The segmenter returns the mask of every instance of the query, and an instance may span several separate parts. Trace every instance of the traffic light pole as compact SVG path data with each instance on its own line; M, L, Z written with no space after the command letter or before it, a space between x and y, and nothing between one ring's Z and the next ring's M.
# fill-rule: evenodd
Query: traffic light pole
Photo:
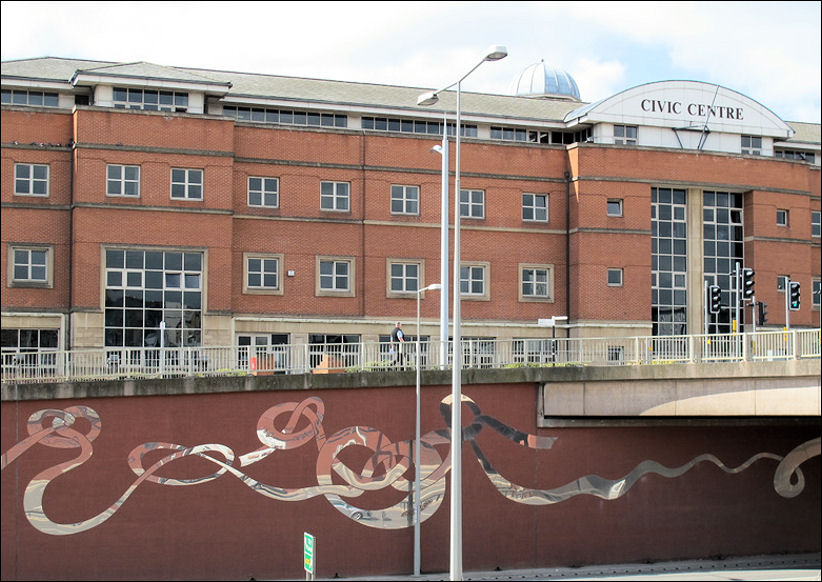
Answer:
M791 281L788 277L785 282L785 288L784 292L785 296L785 320L786 330L790 330L790 293Z

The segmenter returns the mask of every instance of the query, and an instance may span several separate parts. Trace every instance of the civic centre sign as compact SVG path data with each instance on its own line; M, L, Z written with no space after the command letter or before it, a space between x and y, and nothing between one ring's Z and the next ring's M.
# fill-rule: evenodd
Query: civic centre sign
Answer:
M700 129L714 132L773 137L777 139L787 139L795 133L791 127L765 106L742 94L719 85L695 81L663 81L636 86L595 103L584 106L568 114L564 120L569 127L579 123L589 124L606 123L677 129Z

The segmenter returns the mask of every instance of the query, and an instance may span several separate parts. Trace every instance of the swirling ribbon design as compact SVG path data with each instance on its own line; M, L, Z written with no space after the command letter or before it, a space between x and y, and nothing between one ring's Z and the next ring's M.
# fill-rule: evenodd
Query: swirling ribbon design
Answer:
M311 396L300 402L281 403L270 408L259 417L256 431L262 447L237 457L229 447L218 444L203 444L190 447L171 443L155 442L145 443L132 450L127 463L137 478L117 500L101 513L77 523L57 523L48 518L42 507L46 488L53 480L85 463L93 453L92 442L99 436L102 427L99 415L90 407L74 406L63 409L45 409L32 414L27 423L28 436L3 454L0 460L0 471L4 469L37 443L50 447L79 449L77 458L53 466L37 474L26 487L23 502L24 511L30 523L41 532L52 535L69 535L89 530L108 520L144 481L171 486L189 486L209 482L230 473L258 494L277 501L299 501L322 495L343 515L366 526L383 529L398 529L413 526L413 482L404 476L412 465L413 439L393 443L379 430L364 426L350 426L326 438L322 425L325 410L323 400ZM712 454L699 455L682 466L670 468L650 460L643 461L623 477L613 480L590 474L555 489L531 489L516 484L500 475L480 448L476 438L486 426L517 444L533 449L550 449L557 439L523 433L482 412L473 400L463 395L462 400L473 414L473 419L462 431L464 441L469 441L483 471L502 496L514 502L533 505L554 504L584 493L609 500L620 498L644 475L653 473L669 478L679 477L701 462L710 462L728 473L739 473L761 458L779 461L774 477L774 489L782 497L794 497L802 492L805 482L799 465L820 454L820 438L813 439L799 445L785 457L770 453L758 453L737 467L728 467ZM437 511L444 497L446 476L450 468L450 451L444 460L435 447L450 444L450 395L439 403L447 427L421 435L420 464L421 485L420 521L425 521ZM285 488L260 482L235 466L248 467L278 451L293 450L312 441L317 445L317 485L295 488ZM180 479L156 475L160 469L176 460L193 455L205 459L217 467L214 473L191 479ZM359 508L342 499L389 487L406 494L397 504L377 510ZM346 466L337 456L348 446L366 447L373 452L359 473ZM149 467L144 468L144 458L150 453L163 450L171 452ZM81 419L87 422L89 428L83 433L76 424ZM277 428L277 420L287 415L283 428ZM332 470L344 483L333 483Z

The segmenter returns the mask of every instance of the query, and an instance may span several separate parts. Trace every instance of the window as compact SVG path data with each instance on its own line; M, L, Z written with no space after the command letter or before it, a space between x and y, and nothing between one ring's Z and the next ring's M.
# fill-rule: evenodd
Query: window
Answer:
M25 246L10 246L9 250L11 255L9 264L12 286L52 286L52 251L51 247Z
M529 221L548 222L548 202L549 200L548 195L538 194L523 193L522 198L522 217L523 221Z
M362 129L382 131L436 135L441 136L443 132L442 122L399 118L392 118L364 116L361 120ZM469 137L477 137L477 126L462 124L462 136ZM447 131L449 136L456 136L455 123L447 123Z
M140 166L115 165L107 165L107 185L106 196L136 197L140 196Z
M822 280L818 279L812 279L812 292L811 297L812 305L813 309L819 310L822 300L821 296L822 292Z
M776 224L779 226L783 226L787 227L789 223L788 218L789 218L789 214L788 210L784 209L777 209L776 214Z
M614 125L614 143L620 145L637 145L637 126L619 125Z
M741 153L748 155L760 155L762 147L762 138L757 136L746 136L744 134L741 138Z
M257 177L248 177L248 206L275 208L279 206L279 178Z
M171 170L171 198L176 199L199 200L203 200L203 170L197 169L183 169L175 168Z
M721 290L721 305L726 306L734 305L733 280L736 264L744 264L743 194L739 193L705 190L703 194L702 210L703 248L703 281L709 285L718 285ZM731 333L733 324L730 310L725 309L710 317L708 333ZM681 300L686 292L684 282L684 273L675 272L673 284L674 300L679 292Z
M822 235L822 212L818 211L811 211L811 236L818 238Z
M249 358L257 358L256 363L257 369L265 371L273 371L277 373L283 373L289 369L289 334L237 334L238 356L238 367L242 369L249 369L250 363Z
M484 191L480 190L460 190L460 216L465 218L484 219Z
M321 210L347 212L350 210L350 184L346 182L321 182Z
M54 107L58 107L59 101L57 93L46 93L39 91L17 90L2 89L2 104L37 106Z
M362 364L360 347L361 343L361 336L357 334L308 334L310 367L315 368L321 365L325 359L326 366L333 367L348 367Z
M49 196L49 166L42 164L25 164L21 163L14 166L15 176L15 195L32 196Z
M651 191L651 238L652 332L654 336L683 335L687 334L687 287L686 282L688 269L686 203L686 191L682 189L658 188L653 187ZM718 227L706 225L705 240L713 240L717 237L715 232ZM721 227L721 236L725 242L730 235L727 223ZM714 273L713 269L706 258L705 273ZM723 198L726 214L728 202ZM706 256L712 253L706 250Z
M422 277L422 261L401 261L388 259L388 264L389 282L388 295L392 296L415 293L424 285L421 285Z
M490 299L487 282L490 267L488 263L462 263L460 269L460 293L467 298L486 300Z
M623 270L618 268L609 268L607 272L607 282L608 286L623 286Z
M775 149L774 154L775 157L787 159L812 163L815 163L815 153L806 151L788 150Z
M105 250L105 346L110 347L177 347L202 345L202 327L204 256L202 252L192 252L132 249L110 249ZM122 357L142 357L143 351L133 351Z
M281 273L282 255L270 254L258 254L244 253L245 275L245 279L244 292L249 293L261 292L271 294L282 294L281 277Z
M519 301L551 301L553 298L553 266L549 265L526 265L520 264L520 288Z
M317 257L317 265L316 294L319 296L354 296L354 289L353 285L354 277L354 260L350 258L326 257Z
M188 105L188 93L184 92L115 87L113 91L113 104L116 109L132 109L160 111L186 112Z
M623 199L607 199L607 216L614 217L623 217Z
M56 374L58 339L58 329L15 329L7 328L0 331L0 348L2 352L3 378L17 376L45 378Z
M392 214L419 215L419 186L391 185L391 202L390 206Z
M347 116L343 114L321 113L304 111L284 110L265 108L255 108L226 105L223 108L223 115L235 118L240 121L249 121L255 123L261 123L295 125L331 127L347 127Z

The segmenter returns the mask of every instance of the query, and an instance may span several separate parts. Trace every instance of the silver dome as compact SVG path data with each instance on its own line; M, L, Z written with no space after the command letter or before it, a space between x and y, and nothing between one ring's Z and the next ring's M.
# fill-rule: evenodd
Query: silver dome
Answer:
M512 81L509 87L509 93L516 96L533 97L548 97L580 100L579 90L575 81L567 72L553 69L546 66L543 59L539 62L529 65Z

